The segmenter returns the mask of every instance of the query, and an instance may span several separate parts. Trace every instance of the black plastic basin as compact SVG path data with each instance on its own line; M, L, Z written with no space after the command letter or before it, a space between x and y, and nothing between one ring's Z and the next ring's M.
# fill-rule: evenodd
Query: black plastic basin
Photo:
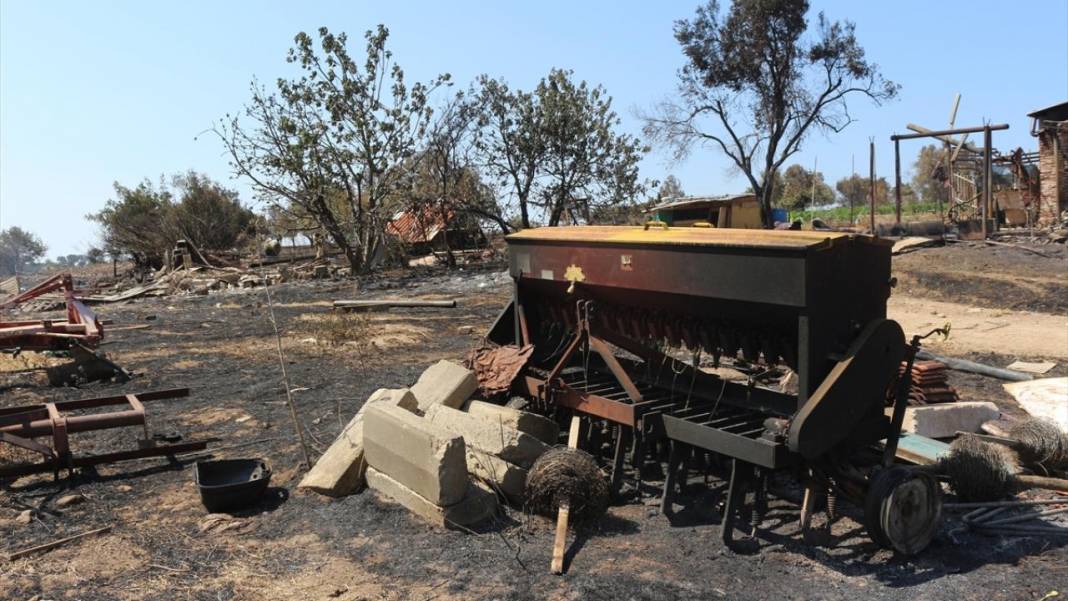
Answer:
M203 505L212 513L238 510L256 503L268 486L271 476L271 470L262 459L232 459L228 460L203 461L197 462L195 470L195 481L199 490Z

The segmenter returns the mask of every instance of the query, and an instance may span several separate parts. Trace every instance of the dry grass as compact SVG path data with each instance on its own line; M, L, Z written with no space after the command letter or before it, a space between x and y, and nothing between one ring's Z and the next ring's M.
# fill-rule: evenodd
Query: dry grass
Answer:
M302 332L314 338L321 344L333 347L345 345L360 347L366 346L375 335L377 330L374 323L366 315L357 313L329 313L320 315L315 315L315 319L305 319L306 326Z

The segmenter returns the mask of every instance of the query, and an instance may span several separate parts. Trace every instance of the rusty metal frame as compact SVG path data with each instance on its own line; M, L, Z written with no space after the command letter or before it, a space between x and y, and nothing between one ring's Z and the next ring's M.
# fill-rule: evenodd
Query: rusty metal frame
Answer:
M0 321L0 349L25 351L67 350L75 343L92 348L97 346L104 337L103 326L95 313L76 297L71 274L55 275L27 291L0 302L0 310L6 310L53 291L63 290L67 313L65 321L47 320Z
M210 441L198 441L165 445L152 445L146 417L145 402L189 397L189 388L173 389L69 401L49 402L44 404L0 409L0 443L6 443L41 454L44 461L0 466L0 477L15 477L52 471L58 474L59 470L137 458L164 455L204 449ZM73 457L70 446L70 434L124 427L141 425L144 435L143 446L133 450L83 457ZM130 409L87 415L69 415L74 411L119 405L127 404ZM46 436L51 437L52 447L32 439Z

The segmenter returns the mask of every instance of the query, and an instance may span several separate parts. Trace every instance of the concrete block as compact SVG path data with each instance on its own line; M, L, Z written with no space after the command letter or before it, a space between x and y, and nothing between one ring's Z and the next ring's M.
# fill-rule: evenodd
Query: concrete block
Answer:
M466 449L468 470L471 475L485 483L490 489L503 495L511 504L522 508L525 498L524 492L527 475L527 470L489 454L480 451L469 445Z
M366 415L363 438L366 460L369 465L398 481L435 505L444 506L455 504L464 498L469 480L465 455L465 443L463 438L402 408L380 403L369 408Z
M371 406L382 402L411 411L416 411L417 402L413 394L406 389L378 389L365 402L331 445L302 480L298 487L312 490L321 494L337 497L348 495L359 491L363 487L366 464L364 457L363 435L365 411Z
M369 466L366 476L369 488L398 503L425 520L438 527L470 527L497 514L498 504L496 495L486 488L473 482L468 482L465 496L457 503L443 507L430 502L416 492L395 479Z
M559 433L559 426L555 421L540 415L504 406L477 400L470 400L464 405L464 410L473 415L479 416L531 435L547 444L552 445L558 443Z
M442 360L428 368L411 388L418 401L420 411L425 412L430 405L439 404L458 409L477 389L478 383L474 373L460 365L446 360Z
M432 405L427 410L425 419L446 430L462 436L467 445L525 468L529 468L537 458L549 448L546 444L534 437L486 418L464 412L442 405Z
M971 432L978 432L984 422L999 418L1000 412L993 402L956 402L918 406L911 406L906 408L902 430L930 438L949 438L955 436L956 431ZM892 410L888 408L886 413L890 414Z

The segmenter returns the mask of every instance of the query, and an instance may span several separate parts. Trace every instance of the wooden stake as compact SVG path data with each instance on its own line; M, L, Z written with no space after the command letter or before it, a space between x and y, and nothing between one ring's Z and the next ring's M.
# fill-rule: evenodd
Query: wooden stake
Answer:
M1020 245L989 240L983 241L988 245L1014 248L1028 252L1047 258L1052 258L1051 255L1047 254L1035 249Z
M18 551L12 553L8 555L8 560L12 561L41 552L47 551L68 543L85 537L108 532L113 528L109 525L104 527L75 535Z
M563 502L558 509L558 516L550 570L552 574L561 575L563 570L566 542L566 537L569 518L569 503ZM581 430L581 419L578 415L574 415L571 421L568 440L568 448L577 449Z
M303 431L303 426L298 414L292 395L292 389L286 368L286 363L283 350L281 335L278 327L273 305L273 301L270 289L270 284L266 275L262 274L267 301L268 316L273 329L276 341L276 348L282 377L285 388L287 402L290 413L303 453L306 469L311 469L313 464L310 457L310 452ZM263 249L262 237L257 236L257 248Z
M1032 475L1017 475L1014 479L1020 485L1024 487L1038 488L1066 493L1068 493L1068 479L1055 478Z

